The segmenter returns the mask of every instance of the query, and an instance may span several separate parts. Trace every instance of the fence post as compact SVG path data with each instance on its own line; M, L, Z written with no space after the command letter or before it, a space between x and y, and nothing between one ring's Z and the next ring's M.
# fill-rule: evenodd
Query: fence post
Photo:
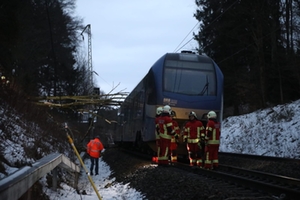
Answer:
M52 188L55 192L57 189L57 178L58 180L57 175L58 177L57 167L55 167L52 171Z
M79 173L75 172L73 173L75 173L74 184L74 188L77 189L78 189L78 185Z

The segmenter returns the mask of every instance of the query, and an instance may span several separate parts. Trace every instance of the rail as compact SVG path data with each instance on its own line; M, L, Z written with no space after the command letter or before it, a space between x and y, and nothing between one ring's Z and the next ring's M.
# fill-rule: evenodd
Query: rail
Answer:
M14 173L0 180L0 198L2 199L17 200L25 193L30 189L33 184L48 173L53 170L54 174L53 179L53 188L56 189L57 183L56 184L57 179L56 174L56 167L61 167L71 171L75 173L75 177L74 186L76 189L78 181L78 176L80 171L80 167L73 162L68 158L62 154L57 153L53 153L43 158L32 164L32 166L27 166L22 168L18 170Z
M212 182L211 185L214 185L222 191L225 187L231 190L238 196L243 196L249 193L253 199L281 199L298 200L300 195L300 180L295 178L269 173L241 168L236 167L222 164L219 164L219 168L216 170L208 170L202 169L198 167L191 167L188 162L180 162L186 160L182 159L178 160L179 162L171 164L173 168L178 168L186 171L191 172L205 178L207 182ZM126 149L120 149L120 150L131 155L137 156L144 159L148 160L150 163L150 155L143 153ZM271 160L275 160L280 161L283 159L287 161L288 160L291 162L298 162L298 160L282 158L268 157L262 157L262 156L258 159L267 161ZM253 158L253 156L245 155L244 159L245 158ZM227 155L233 157L237 154L229 154ZM241 158L244 158L240 155L237 155ZM246 198L249 199L249 196Z

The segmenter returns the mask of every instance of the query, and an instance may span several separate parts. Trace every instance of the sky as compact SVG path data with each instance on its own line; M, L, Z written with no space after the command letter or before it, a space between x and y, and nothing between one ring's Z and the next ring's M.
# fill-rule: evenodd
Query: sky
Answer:
M91 24L92 62L92 68L98 75L94 74L93 83L107 94L114 88L114 92L131 92L134 88L145 75L153 64L162 56L166 53L179 52L182 50L192 50L197 47L197 43L193 39L193 32L198 32L199 25L197 20L193 16L197 8L193 0L132 0L122 1L112 0L108 1L92 0L76 0L76 10L75 15L83 19L85 25ZM88 60L88 39L82 40L82 49L86 56L86 60ZM84 38L88 38L86 34Z
M280 157L293 158L300 159L300 104L300 99L289 104L279 105L266 109L260 110L244 115L229 117L222 121L221 136L220 152L227 152ZM27 156L23 148L33 144L36 136L29 137L23 134L27 132L16 122L23 123L17 114L9 117L3 114L5 109L0 106L0 124L9 123L5 120L9 120L13 128L10 133L10 138L17 138L17 143L9 139L2 141L3 135L6 135L5 130L0 129L0 154L4 156L9 163L14 163L18 160L34 163L35 161ZM122 200L124 199L139 200L143 199L143 195L127 184L116 183L114 178L109 177L111 173L110 167L100 158L99 167L99 176L93 176L93 180L98 189L100 195L103 200ZM46 186L46 181L45 177L40 180L45 192L49 195L50 200L96 200L98 197L88 180L87 175L83 172L79 180L78 186L81 191L85 190L88 195L78 195L75 190L64 183L60 185L62 189L59 189L55 192L50 189ZM7 164L2 163L10 177L0 173L0 186L3 178L11 178L18 168L8 166ZM84 161L85 165L89 169L90 163L89 159Z

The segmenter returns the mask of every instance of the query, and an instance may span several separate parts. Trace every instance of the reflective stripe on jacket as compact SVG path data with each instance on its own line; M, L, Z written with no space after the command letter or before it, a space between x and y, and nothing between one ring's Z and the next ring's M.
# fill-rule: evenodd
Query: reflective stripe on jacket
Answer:
M172 129L173 131L173 126L171 117L169 116L163 115L159 117L158 117L157 121L158 123L156 125L158 131L159 129L159 134L160 138L169 139L171 139L172 135L171 134Z
M206 136L205 138L207 142L207 144L212 145L219 145L220 143L220 123L216 121L209 119L209 120L206 127Z
M184 135L184 139L187 139L187 142L190 143L197 143L201 140L200 139L201 134L204 134L204 127L201 121L197 120L194 120L187 122L185 126Z
M175 135L172 136L171 143L176 143L176 141L175 137L178 136L179 138L180 130L179 126L177 122L176 120L175 122L174 118L172 121L174 130L175 131Z
M102 143L101 142L98 138L94 138L96 139L90 141L87 145L87 152L91 157L98 158L101 156L101 152L104 148Z

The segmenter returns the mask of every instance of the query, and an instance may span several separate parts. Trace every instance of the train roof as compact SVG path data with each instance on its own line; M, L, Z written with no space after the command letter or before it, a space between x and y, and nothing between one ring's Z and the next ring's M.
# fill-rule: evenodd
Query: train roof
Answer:
M203 55L196 54L192 53L167 53L162 57L165 57L165 59L172 60L184 60L188 61L203 62L212 62L212 59L210 57Z

